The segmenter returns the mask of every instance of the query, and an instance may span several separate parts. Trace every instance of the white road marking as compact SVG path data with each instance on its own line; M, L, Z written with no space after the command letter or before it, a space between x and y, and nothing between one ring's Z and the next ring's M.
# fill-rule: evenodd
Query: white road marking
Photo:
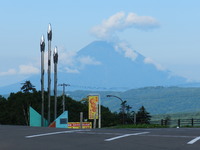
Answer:
M107 133L102 132L104 133L96 132L87 132L81 131L83 132L78 132L76 133L85 134L89 134L102 135L122 135L122 133L111 133L105 132Z
M46 136L59 134L70 133L76 132L85 131L87 130L75 130L73 131L67 131L53 132L49 133L39 134L27 136L24 137L26 138L32 138ZM88 131L90 131L89 129Z
M188 136L174 135L143 135L146 136L158 137L162 137L173 138L195 138L197 136Z
M105 141L111 141L126 137L131 136L137 135L148 136L153 136L164 137L185 138L190 138L194 137L195 138L187 143L188 144L193 144L199 140L200 140L200 135L199 137L189 136L185 136L169 135L144 135L142 134L147 134L151 132L143 132L128 134L121 135L120 134L122 133L105 133L89 132L86 131L92 131L90 130L69 130L71 131L67 131L53 132L41 134L32 135L28 136L25 136L25 138L32 138L46 136L59 134L72 133L77 132L75 133L91 134L101 134L114 135L118 135L120 136L118 136L111 138L103 140Z
M193 144L199 140L200 140L200 136L198 137L197 137L187 143L188 144Z
M122 138L130 136L138 135L150 133L148 132L140 132L140 133L126 134L119 136L107 139L103 140L106 141L111 141Z

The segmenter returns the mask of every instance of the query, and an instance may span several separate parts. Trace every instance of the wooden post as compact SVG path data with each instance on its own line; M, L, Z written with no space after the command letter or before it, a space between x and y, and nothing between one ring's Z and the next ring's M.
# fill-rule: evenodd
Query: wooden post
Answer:
M194 125L194 119L192 117L191 122L192 128Z
M161 126L163 126L163 119L161 119Z
M165 126L167 126L167 122L168 123L166 119L165 120L165 124L164 122Z
M180 119L178 119L178 127L180 127Z

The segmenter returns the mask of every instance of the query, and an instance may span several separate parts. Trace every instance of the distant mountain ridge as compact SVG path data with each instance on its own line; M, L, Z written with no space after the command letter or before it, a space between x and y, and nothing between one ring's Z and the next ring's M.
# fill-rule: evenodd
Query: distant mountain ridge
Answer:
M103 41L95 41L78 51L76 58L79 61L75 61L74 66L69 66L71 70L75 69L74 73L61 71L63 72L58 72L58 83L67 83L71 85L68 89L71 90L115 90L122 91L134 88L139 88L149 86L170 86L187 85L187 82L185 78L177 76L172 76L169 70L159 70L153 63L145 62L146 58L139 53L135 51L131 53L130 48L121 46L121 47L115 43ZM11 92L15 92L20 90L21 85L25 80L18 83L3 87L0 88L0 94L7 94ZM31 77L26 80L30 80L33 85L35 85L38 90L40 90L40 74ZM52 88L53 86L53 74L52 76ZM136 58L133 59L129 58L132 56ZM45 81L47 77L45 73ZM47 83L47 81L44 82ZM45 87L46 90L46 84Z
M108 107L113 111L119 111L121 102L120 100L114 97L108 97L105 95L114 95L119 97L124 100L126 100L128 105L132 107L131 111L138 111L138 109L142 106L144 106L147 110L149 112L152 114L165 114L189 112L199 112L200 110L200 88L196 88L170 87L166 87L158 86L156 87L148 87L136 89L132 89L127 91L122 92L112 91L97 91L93 92L96 93L100 94L101 101L104 106ZM76 100L80 101L82 99L87 97L87 95L91 94L92 91L69 91L68 93L70 97L71 97Z

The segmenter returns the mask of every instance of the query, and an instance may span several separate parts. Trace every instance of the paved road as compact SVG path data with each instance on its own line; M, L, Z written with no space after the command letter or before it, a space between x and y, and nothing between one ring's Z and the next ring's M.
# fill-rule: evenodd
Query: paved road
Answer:
M63 129L31 127L13 126L6 126L0 125L0 150L64 150L113 150L150 150L200 150L200 128L183 128L175 129L177 128L155 129L109 129L75 130Z

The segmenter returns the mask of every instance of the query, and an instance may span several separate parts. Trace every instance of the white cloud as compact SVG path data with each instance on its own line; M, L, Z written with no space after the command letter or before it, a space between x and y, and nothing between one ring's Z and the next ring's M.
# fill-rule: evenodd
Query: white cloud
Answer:
M40 70L32 65L20 65L19 68L19 74L37 74L41 71Z
M64 69L68 72L66 73L80 73L78 69L74 69L67 67Z
M84 57L79 57L78 60L81 64L82 65L99 65L102 63L98 61L97 61L93 58L89 56L82 56Z
M59 62L57 63L61 65L58 66L60 66L66 70L68 74L69 73L79 73L81 69L82 69L87 65L99 65L102 63L89 56L85 56L77 57L77 52L73 51L66 51L63 49L61 49L58 54L59 59L58 60Z
M70 51L64 52L66 51L63 50L59 51L58 55L59 54L58 58L59 56L58 62L59 60L59 63L71 66L73 66L75 62L75 58L77 53L74 51Z
M147 58L144 59L144 63L149 64L150 64L154 65L157 69L158 70L162 71L166 70L164 67L157 63L153 60L152 59L147 57Z
M137 58L138 54L128 46L128 44L124 42L119 42L119 43L115 45L115 50L119 51L122 50L123 50L124 54L125 57L129 58L133 61Z
M9 69L8 71L4 72L0 72L0 76L2 76L13 75L17 73L18 72L14 69Z
M17 68L19 69L9 69L8 71L4 72L0 72L0 76L14 75L19 74L24 75L33 74L37 74L41 71L36 67L35 67L32 65L21 65Z
M101 24L96 26L91 29L91 33L97 37L97 38L104 39L109 39L115 37L115 33L118 31L122 31L128 28L132 28L133 27L142 30L148 30L159 27L159 22L158 24L157 20L150 16L138 16L138 15L134 13L130 13L127 15L123 12L119 12L110 17L106 20L104 20Z
M155 28L158 28L159 26L159 24L156 19L150 16L138 16L137 14L133 13L129 13L126 18L125 23L126 25L124 26L130 27L134 27L138 28L142 30L147 30Z
M77 57L77 52L73 51L66 51L63 49L60 50L58 49L59 50L58 55L58 59L59 57L58 62L59 66L64 69L67 73L80 73L80 70L85 69L83 68L87 65L99 65L102 63L89 56L83 56Z

